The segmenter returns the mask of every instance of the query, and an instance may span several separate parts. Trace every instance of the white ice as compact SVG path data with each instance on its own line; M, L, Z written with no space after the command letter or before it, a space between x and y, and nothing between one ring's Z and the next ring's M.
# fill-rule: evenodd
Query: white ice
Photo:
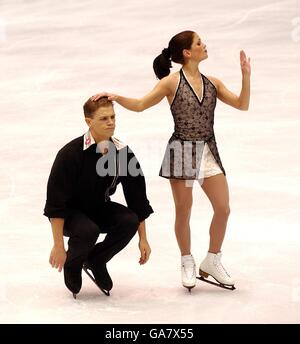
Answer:
M300 228L299 224L300 166L299 112L300 66L300 4L298 0L254 0L221 2L217 0L163 1L71 0L1 0L0 5L0 104L1 108L0 223L0 323L298 323L300 319ZM141 161L147 180L148 195L155 212L147 221L148 236L152 249L151 260L144 266L139 266L138 239L134 238L127 248L108 264L115 286L109 299L100 293L85 275L82 290L76 302L64 286L63 276L49 266L48 259L52 244L51 230L47 218L43 216L47 178L57 150L70 140L83 134L86 129L82 111L83 102L93 94L105 90L133 97L141 97L151 90L157 82L152 69L152 62L174 34L187 29L195 30L207 45L209 58L200 64L200 72L220 78L231 91L239 95L241 84L239 52L243 48L252 61L251 102L249 111L241 112L219 101L215 113L215 131L230 190L230 215L223 250L224 264L236 281L237 291L227 291L199 282L190 296L180 285L180 257L173 229L174 209L169 182L157 176L164 150L173 128L172 118L166 101L139 114L128 111L116 105L118 125L116 136L129 144ZM207 252L212 207L199 186L195 190L191 224L192 234L192 251L199 264ZM113 199L124 202L120 189ZM174 64L173 71L181 67Z

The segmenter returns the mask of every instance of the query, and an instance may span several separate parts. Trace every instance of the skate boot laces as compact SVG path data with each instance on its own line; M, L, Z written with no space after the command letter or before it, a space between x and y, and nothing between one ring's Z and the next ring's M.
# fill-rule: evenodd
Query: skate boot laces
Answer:
M222 257L220 253L219 253L215 255L214 264L214 265L219 273L222 275L227 275L230 279L231 277L224 267L221 262L221 257Z
M196 277L196 266L193 258L189 258L191 259L186 259L182 264L183 269L184 267L184 272L186 276L188 279L192 279Z

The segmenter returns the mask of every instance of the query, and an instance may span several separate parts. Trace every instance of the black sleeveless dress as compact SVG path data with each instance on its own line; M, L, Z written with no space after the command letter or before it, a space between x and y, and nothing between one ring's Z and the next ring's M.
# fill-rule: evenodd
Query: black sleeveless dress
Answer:
M162 177L173 179L193 180L199 178L202 155L205 143L209 146L210 150L221 170L226 176L218 151L213 127L214 125L214 111L217 99L217 90L210 80L200 73L202 84L202 97L200 100L195 91L188 81L182 69L181 68L179 83L173 100L170 107L174 120L174 132L169 140L159 174Z

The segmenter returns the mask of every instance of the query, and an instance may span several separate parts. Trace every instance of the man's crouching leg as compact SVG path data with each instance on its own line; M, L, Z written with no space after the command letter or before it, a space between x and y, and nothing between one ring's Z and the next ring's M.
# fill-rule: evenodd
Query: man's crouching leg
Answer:
M76 213L67 218L64 229L64 234L70 237L68 244L67 258L64 267L64 276L65 284L70 291L74 294L78 294L82 285L82 270L83 264L86 260L89 253L93 248L97 240L100 233L99 227L87 216L81 213Z
M139 226L139 221L137 215L125 206L114 202L109 202L107 206L104 227L107 234L103 241L95 245L94 249L89 253L87 264L92 271L98 286L108 291L112 289L113 283L107 269L106 263L126 246L135 235Z

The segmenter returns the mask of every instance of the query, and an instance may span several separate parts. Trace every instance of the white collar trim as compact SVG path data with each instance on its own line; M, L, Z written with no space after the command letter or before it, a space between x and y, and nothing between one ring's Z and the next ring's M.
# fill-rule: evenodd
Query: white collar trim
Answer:
M91 145L96 143L92 135L91 134L89 129L84 135L83 140L83 150L84 150L88 149ZM113 142L116 147L117 150L121 150L121 149L126 147L127 145L116 138L112 136L111 138Z

